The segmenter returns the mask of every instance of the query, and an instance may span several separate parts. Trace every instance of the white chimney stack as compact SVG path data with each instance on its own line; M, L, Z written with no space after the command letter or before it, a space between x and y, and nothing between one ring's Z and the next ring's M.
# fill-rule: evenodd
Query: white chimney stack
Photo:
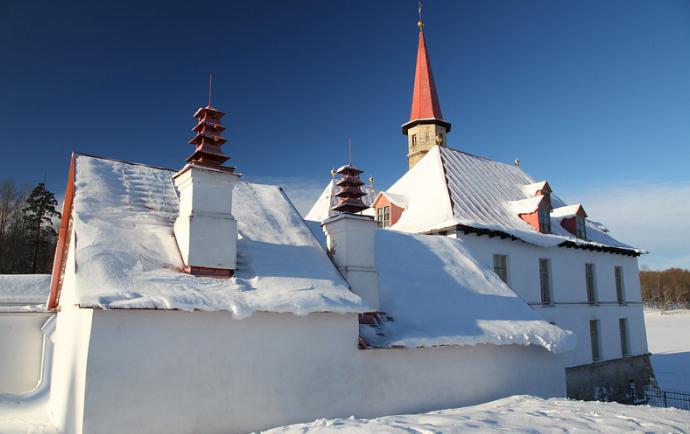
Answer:
M323 221L322 226L327 238L327 248L337 267L349 284L353 292L358 295L371 306L372 310L377 312L380 308L379 299L379 281L378 274L375 268L374 251L374 240L377 224L371 217L346 213L340 213Z
M179 215L174 224L174 232L185 266L185 271L192 274L222 277L231 277L236 267L237 223L232 214L232 191L240 175L207 167L189 164L173 177L174 183L180 194L180 202Z

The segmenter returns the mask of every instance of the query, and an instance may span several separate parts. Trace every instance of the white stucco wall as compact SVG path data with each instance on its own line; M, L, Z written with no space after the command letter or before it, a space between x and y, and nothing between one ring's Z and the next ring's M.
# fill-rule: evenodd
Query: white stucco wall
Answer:
M85 377L84 432L188 433L193 432L216 433L244 432L323 417L370 417L388 414L415 412L472 404L514 394L530 394L540 396L562 396L565 392L565 378L562 359L538 347L503 346L443 347L425 349L357 350L358 325L356 315L317 314L301 317L285 314L256 314L244 320L234 320L228 312L120 311L93 311ZM75 352L85 358L84 348ZM81 375L74 369L71 376ZM68 346L66 352L76 351Z
M17 394L29 391L35 387L40 379L43 339L41 328L46 321L50 317L50 313L40 312L0 312L0 394Z
M493 269L493 254L508 255L509 286L548 320L563 328L575 332L577 336L577 346L575 351L565 356L566 366L575 366L592 362L589 326L590 319L600 320L601 355L603 361L622 357L618 318L628 318L631 356L648 352L645 331L637 258L624 255L560 247L542 248L524 242L485 236L467 235L460 233L457 238L462 239L475 259ZM551 259L552 305L542 307L539 276L539 258ZM585 263L595 263L595 279L599 305L588 304L585 277ZM621 266L623 270L624 289L626 304L620 306L617 302L614 270L614 266Z
M60 310L57 316L57 322L54 334L54 347L50 391L49 410L53 420L61 433L75 433L82 432L84 393L86 381L86 366L90 340L93 309L80 309L73 304L74 296L73 292L75 285L75 265L74 260L75 248L75 238L72 234L68 251L62 286L63 290L60 296Z

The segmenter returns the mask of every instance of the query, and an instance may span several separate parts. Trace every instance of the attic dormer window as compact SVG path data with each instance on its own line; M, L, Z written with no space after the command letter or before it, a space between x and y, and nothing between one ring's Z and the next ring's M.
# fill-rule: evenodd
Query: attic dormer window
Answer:
M540 206L538 210L539 230L542 233L551 233L552 230L551 225L550 214L549 210L547 206Z
M391 223L391 219L390 206L384 206L377 209L377 221L379 227L390 227Z
M586 219L582 216L576 216L576 237L583 239L587 239L585 220Z

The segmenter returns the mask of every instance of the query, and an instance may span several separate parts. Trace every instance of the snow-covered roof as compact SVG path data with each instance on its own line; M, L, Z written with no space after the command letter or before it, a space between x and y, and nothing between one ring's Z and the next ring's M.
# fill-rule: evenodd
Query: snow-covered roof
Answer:
M402 208L407 208L407 197L403 195L391 193L386 191L382 191L377 194L375 199L373 203L377 201L379 197L385 197L392 203Z
M336 185L336 179L331 179L325 187L321 194L304 218L311 221L323 221L338 213L331 209L337 204L338 199L335 195L339 189ZM376 193L374 189L371 185L364 185L360 187L366 195L361 198L362 202L366 205L371 206L376 197ZM374 210L369 208L360 213L364 215L374 216Z
M541 346L557 354L574 349L575 335L546 322L490 270L475 261L459 239L442 236L406 234L394 231L378 230L376 237L376 267L380 277L380 310L393 318L381 327L362 326L362 331L369 344L376 347L423 347L443 345L508 344Z
M35 311L45 309L45 305L50 291L50 283L51 275L47 274L15 274L13 275L0 275L0 311L5 311L9 310L16 311Z
M433 148L386 192L406 197L408 206L397 223L391 228L407 232L424 233L460 225L472 228L499 231L536 245L549 247L568 242L595 247L611 247L637 254L644 252L614 239L601 229L601 224L586 220L588 240L579 239L560 226L559 215L554 216L551 234L541 234L518 216L522 212L533 212L541 199L535 193L546 186L546 182L536 182L518 167L465 153L445 146L438 146ZM554 208L565 207L565 203L555 195L551 193L551 203Z
M377 325L360 325L360 331L369 346L378 348L489 344L504 345L537 345L559 354L574 348L575 336L545 321L489 269L475 261L465 248L462 240L443 236L421 235L378 229L375 236L375 262L380 281L380 311L384 313ZM318 222L309 222L309 226L325 249L326 240Z
M555 208L549 213L553 217L558 217L563 218L572 217L576 215L579 210L583 206L580 204L569 205Z
M228 310L240 319L258 311L304 314L315 312L361 312L369 310L366 304L352 292L281 189L275 186L238 182L233 194L233 213L238 223L238 268L232 279L218 279L192 276L181 272L183 265L173 232L173 223L178 213L179 202L171 178L173 171L142 165L78 155L75 164L75 192L72 217L75 240L76 277L73 293L63 287L60 304L73 303L83 307L172 309L213 311Z
M514 213L518 215L525 214L529 214L535 212L538 208L545 196L535 196L519 200L507 202L509 203Z

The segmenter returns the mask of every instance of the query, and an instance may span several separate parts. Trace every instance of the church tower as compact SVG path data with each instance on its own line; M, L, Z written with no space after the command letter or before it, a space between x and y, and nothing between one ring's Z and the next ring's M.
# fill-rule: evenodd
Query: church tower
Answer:
M420 18L418 22L419 34L419 39L411 111L409 121L402 126L402 133L408 137L408 169L412 168L434 146L446 146L446 135L451 129L451 124L443 119L438 96L436 90L428 54L423 31L423 22L421 18L421 2L420 5Z

